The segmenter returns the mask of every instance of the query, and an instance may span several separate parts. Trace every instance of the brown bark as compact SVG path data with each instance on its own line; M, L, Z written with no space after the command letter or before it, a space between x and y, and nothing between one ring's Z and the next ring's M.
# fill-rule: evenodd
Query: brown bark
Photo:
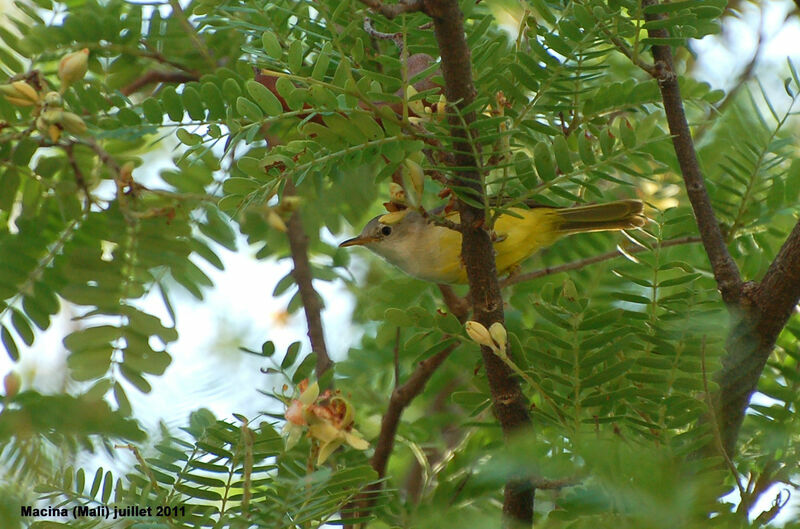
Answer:
M735 451L737 437L750 399L778 337L800 299L800 222L794 228L760 283L742 281L737 266L729 254L703 180L683 106L670 47L657 45L651 49L656 62L651 72L658 80L667 119L675 150L687 191L697 222L701 238L722 297L732 316L732 324L727 343L727 351L722 360L722 369L714 376L720 388L713 397L714 417L717 422L724 450L730 457ZM647 8L658 4L658 0L642 0L646 21L658 20L662 15L647 13ZM669 36L667 29L652 29L648 31L650 37L660 38Z
M313 287L313 276L308 255L308 237L305 232L299 211L293 211L287 226L287 232L292 260L294 267L291 273L299 290L306 318L312 351L316 354L316 361L315 374L318 380L333 364L328 354L321 317L322 304L319 295ZM286 194L294 194L294 185L287 181Z
M458 199L462 239L462 258L468 278L473 309L473 319L488 328L492 323L504 321L503 304L495 263L493 245L485 226L485 210ZM471 67L471 55L465 36L462 14L456 1L429 1L424 2L426 12L433 20L435 37L440 51L446 99L464 110L476 98ZM528 405L517 380L508 366L487 347L481 348L493 403L493 409L505 435L509 436L530 425ZM455 166L462 168L454 178L454 183L459 187L473 190L475 197L481 198L483 194L482 178L468 137L470 125L476 121L476 114L472 111L448 115L456 152L454 159ZM534 490L529 481L523 480L507 482L503 510L507 518L515 524L530 526L532 522Z

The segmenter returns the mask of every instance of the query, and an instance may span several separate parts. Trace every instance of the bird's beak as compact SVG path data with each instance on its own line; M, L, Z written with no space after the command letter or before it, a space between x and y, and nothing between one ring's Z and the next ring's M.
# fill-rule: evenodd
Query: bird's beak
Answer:
M340 248L360 245L364 245L373 242L374 242L378 239L374 237L363 237L359 236L354 238L349 239L339 244Z

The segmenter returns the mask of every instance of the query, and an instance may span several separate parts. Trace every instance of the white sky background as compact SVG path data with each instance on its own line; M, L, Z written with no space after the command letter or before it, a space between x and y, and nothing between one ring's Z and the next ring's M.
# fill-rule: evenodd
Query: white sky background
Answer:
M265 408L276 412L275 404L256 390L277 390L284 381L261 373L260 368L271 365L263 359L237 351L238 345L257 350L266 339L275 342L277 359L292 341L302 341L304 354L309 351L305 320L302 310L286 320L284 310L294 290L277 299L270 296L277 281L290 270L290 262L255 261L255 249L248 249L240 237L238 254L219 247L217 251L226 266L224 273L195 260L214 282L215 288L205 291L205 300L199 303L175 285L171 288L180 339L167 349L174 360L163 377L147 377L154 389L145 396L126 384L134 413L147 431L153 431L160 420L166 422L173 432L187 423L189 413L199 407L208 407L218 418L231 419L234 412L253 418ZM743 4L745 11L740 19L727 19L724 34L693 42L692 49L699 58L694 74L716 88L729 89L753 55L758 42L759 24L763 40L756 75L761 76L769 93L774 94L776 107L780 109L787 100L781 81L787 74L786 59L789 55L800 68L800 25L796 17L784 25L786 14L794 7L790 0L764 1L764 17L759 23L759 12L750 4ZM21 347L22 362L14 366L4 351L0 351L0 377L14 367L23 377L23 388L33 388L46 393L61 392L66 372L65 353L61 340L72 329L71 314L67 308L53 322L49 330L38 335L32 348ZM316 281L315 286L326 301L323 320L328 348L334 360L343 358L348 348L361 334L349 323L354 303L342 284ZM159 296L153 293L140 304L147 311L169 321ZM164 149L149 166L155 175L159 168L169 164L170 151ZM768 508L778 489L763 496L764 501L753 510L755 515ZM121 452L119 465L131 463L130 454ZM0 13L5 12L7 0L0 0ZM780 518L789 521L789 509L785 509Z

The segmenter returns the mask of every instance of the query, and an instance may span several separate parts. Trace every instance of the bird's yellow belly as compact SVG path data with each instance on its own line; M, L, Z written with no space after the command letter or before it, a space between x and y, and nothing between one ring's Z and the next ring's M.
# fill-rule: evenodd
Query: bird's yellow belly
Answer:
M511 210L521 216L502 215L496 220L493 235L496 239L494 243L496 265L498 274L504 274L540 249L553 243L558 237L558 215L555 210L548 208L539 208L528 210L515 208ZM461 233L439 226L432 226L426 231L433 239L420 247L431 249L417 259L409 273L424 280L440 283L467 283L466 271L461 258ZM457 214L448 216L451 220L458 221Z

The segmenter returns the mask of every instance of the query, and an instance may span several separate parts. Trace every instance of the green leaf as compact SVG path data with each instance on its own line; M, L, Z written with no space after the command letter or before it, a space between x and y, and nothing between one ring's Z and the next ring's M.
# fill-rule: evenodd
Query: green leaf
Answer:
M248 80L245 85L247 92L265 113L267 116L279 116L283 111L283 107L278 98L264 85L254 80ZM238 102L237 107L238 110Z
M556 171L551 154L551 151L545 143L539 141L534 148L534 163L536 167L538 175L542 181L549 181L556 177Z
M16 331L26 345L31 346L34 340L34 333L27 318L17 309L12 309L11 320Z
M199 92L193 86L185 86L181 95L182 102L190 117L195 120L205 120L205 109Z
M262 47L269 57L277 60L282 57L282 48L276 34L268 30L262 33Z
M413 320L405 311L395 308L388 308L384 313L384 321L397 327L409 327L413 325Z
M201 85L200 91L202 98L204 104L208 110L208 118L214 120L219 120L224 118L226 109L225 102L219 89L215 83L208 82Z
M561 135L554 137L553 148L558 168L562 173L568 173L572 172L573 168L572 166L570 150L565 137Z
M161 106L158 100L154 98L148 98L142 102L142 109L145 119L150 123L160 125L163 120L163 115L164 111Z
M161 93L161 104L166 111L168 116L172 121L179 122L183 120L184 110L182 101L180 97L172 86L166 86Z
M261 108L247 98L241 96L236 99L236 111L243 117L254 122L260 121L264 116Z
M291 72L297 75L301 74L301 69L302 67L304 50L302 42L299 40L293 40L289 46L288 57L288 65Z
M292 366L295 362L300 349L300 342L293 342L287 349L287 351L280 365L282 370L285 370Z
M326 43L322 51L317 58L313 68L311 78L318 80L323 80L326 74L331 59L330 56L330 51L331 47L330 43Z
M18 349L10 333L6 327L0 324L0 338L8 354L12 361L16 362L20 359Z

